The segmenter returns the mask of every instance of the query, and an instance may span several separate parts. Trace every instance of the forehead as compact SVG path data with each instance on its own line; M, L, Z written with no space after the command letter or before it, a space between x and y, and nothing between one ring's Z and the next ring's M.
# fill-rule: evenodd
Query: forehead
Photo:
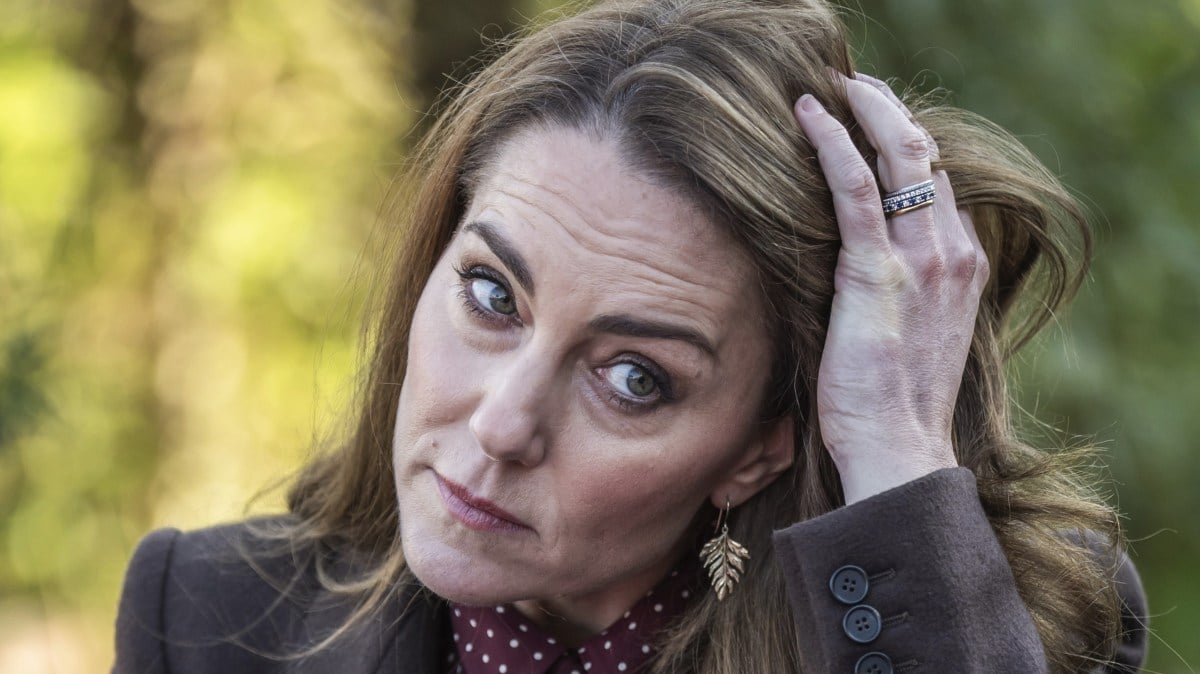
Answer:
M556 235L567 235L577 247L606 259L610 266L624 262L675 277L684 282L697 281L702 275L717 273L740 287L751 283L753 265L730 235L703 209L679 191L659 185L629 166L612 140L561 127L536 127L513 136L498 153L470 202L467 219L491 213L502 217L502 227L513 235L534 234L538 242L550 245ZM709 276L705 285L721 284Z
M576 285L605 284L609 290L618 289L652 305L669 304L716 329L731 313L741 320L759 313L752 262L724 229L687 196L646 179L624 161L615 142L571 129L538 127L513 136L501 149L474 193L466 220L477 219L493 223L530 255L530 263L538 277L560 271L574 272Z

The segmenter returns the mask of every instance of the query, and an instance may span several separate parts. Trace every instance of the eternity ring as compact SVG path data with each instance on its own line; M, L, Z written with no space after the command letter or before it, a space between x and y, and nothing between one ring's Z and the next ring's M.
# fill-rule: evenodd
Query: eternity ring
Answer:
M882 206L885 217L897 215L931 205L936 196L934 181L930 179L920 183L914 184L894 192L887 193L882 200Z

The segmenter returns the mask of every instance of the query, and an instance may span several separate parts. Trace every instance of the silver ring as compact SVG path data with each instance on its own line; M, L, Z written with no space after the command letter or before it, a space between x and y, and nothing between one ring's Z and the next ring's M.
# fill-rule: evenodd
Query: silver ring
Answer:
M919 183L908 186L897 191L885 194L882 200L882 207L885 217L897 215L931 205L936 197L936 191L933 178Z

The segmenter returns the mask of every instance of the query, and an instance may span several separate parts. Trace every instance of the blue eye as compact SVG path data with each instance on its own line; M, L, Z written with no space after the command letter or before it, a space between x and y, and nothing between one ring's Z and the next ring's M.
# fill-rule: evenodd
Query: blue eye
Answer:
M645 369L633 363L620 363L607 370L606 379L623 395L633 398L647 398L655 394L659 388L658 384L652 374Z
M507 316L516 315L516 304L515 299L505 287L496 282L486 278L476 277L467 280L467 290L479 306L487 308L496 313Z

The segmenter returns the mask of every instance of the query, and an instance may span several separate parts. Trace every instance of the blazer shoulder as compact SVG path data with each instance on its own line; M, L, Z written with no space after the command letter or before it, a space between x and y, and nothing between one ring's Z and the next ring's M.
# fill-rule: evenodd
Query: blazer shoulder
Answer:
M1140 672L1148 654L1149 618L1148 601L1138 572L1134 563L1126 551L1121 550L1116 564L1114 576L1116 588L1121 604L1121 618L1120 631L1112 662L1109 671L1115 673L1133 673Z
M137 545L124 578L116 626L116 659L113 672L141 672L150 673L167 671L161 637L164 633L162 622L162 600L167 572L176 539L180 534L179 529L159 529L145 536Z
M138 544L127 570L118 611L115 672L172 672L281 671L287 648L303 625L304 610L317 588L314 555L293 549L285 541L275 542L267 533L285 523L284 518L267 518L185 532L165 528L150 533Z

